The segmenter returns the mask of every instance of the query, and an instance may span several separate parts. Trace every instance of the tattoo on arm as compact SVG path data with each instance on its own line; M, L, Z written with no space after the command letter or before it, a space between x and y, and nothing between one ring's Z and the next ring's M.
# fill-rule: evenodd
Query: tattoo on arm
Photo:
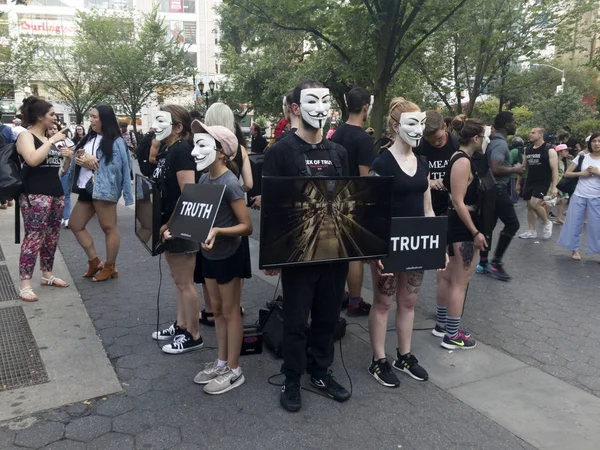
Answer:
M396 294L396 276L391 276L389 277L378 277L377 283L377 287L380 294L388 296L392 296Z
M407 289L410 294L417 294L419 291L423 280L424 272L422 271L412 271L407 273Z
M473 260L474 254L474 246L473 242L461 242L459 249L462 259L463 265L463 269L467 272L470 268Z

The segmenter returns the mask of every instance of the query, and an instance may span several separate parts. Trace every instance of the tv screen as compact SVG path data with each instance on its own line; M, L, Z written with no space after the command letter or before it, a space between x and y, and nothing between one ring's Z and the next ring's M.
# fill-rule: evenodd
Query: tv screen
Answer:
M135 233L147 250L154 256L162 252L162 243L160 239L161 213L160 195L153 181L139 174L136 174L135 183Z
M364 260L387 257L390 237L392 197L392 177L340 177L334 178L316 177L262 177L261 233L259 262L260 268L278 267L331 261Z

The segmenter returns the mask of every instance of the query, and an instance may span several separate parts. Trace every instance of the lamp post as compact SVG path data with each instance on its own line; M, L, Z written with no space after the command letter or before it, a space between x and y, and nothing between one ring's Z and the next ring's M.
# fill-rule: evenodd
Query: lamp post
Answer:
M557 71L561 73L562 77L561 78L561 84L559 88L557 85L556 94L564 92L565 76L565 70L558 68L548 64L540 63L535 63L530 65L533 67L539 67L541 66L548 67Z
M208 84L209 90L205 91L204 90L205 85L202 80L198 83L198 87L200 92L200 95L205 97L206 107L208 110L209 102L209 98L214 95L215 85L215 83L212 79Z

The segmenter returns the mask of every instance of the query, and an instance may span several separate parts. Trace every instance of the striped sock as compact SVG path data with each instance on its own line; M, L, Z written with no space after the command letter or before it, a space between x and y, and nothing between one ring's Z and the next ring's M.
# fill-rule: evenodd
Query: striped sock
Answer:
M451 339L456 338L458 331L460 323L461 317L459 316L454 317L452 316L447 316L446 323L446 336L447 336Z
M446 328L447 312L447 307L438 305L436 306L437 314L437 324L440 328L444 329Z

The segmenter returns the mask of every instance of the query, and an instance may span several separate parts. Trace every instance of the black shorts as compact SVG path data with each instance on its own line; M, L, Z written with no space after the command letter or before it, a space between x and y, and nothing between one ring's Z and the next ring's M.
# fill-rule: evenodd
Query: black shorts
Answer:
M86 189L84 189L78 188L78 194L79 192L78 201L85 202L93 202L93 200L92 195L89 194Z
M462 221L455 210L451 209L449 212L448 219L447 246L449 256L454 256L453 244L457 242L472 242L474 238L471 232ZM475 212L470 212L471 218L476 227L479 228L479 215Z
M548 195L548 191L550 187L550 183L548 184L536 184L531 186L525 185L525 189L523 193L522 198L527 201L532 198L543 199L543 197Z
M165 240L164 245L164 250L174 255L177 254L191 254L199 252L200 247L199 243L184 239L178 238L173 239Z
M242 241L235 253L226 259L218 260L211 260L204 257L202 261L202 270L204 278L211 279L216 279L218 284L227 284L235 278L249 278L247 269L246 248Z

